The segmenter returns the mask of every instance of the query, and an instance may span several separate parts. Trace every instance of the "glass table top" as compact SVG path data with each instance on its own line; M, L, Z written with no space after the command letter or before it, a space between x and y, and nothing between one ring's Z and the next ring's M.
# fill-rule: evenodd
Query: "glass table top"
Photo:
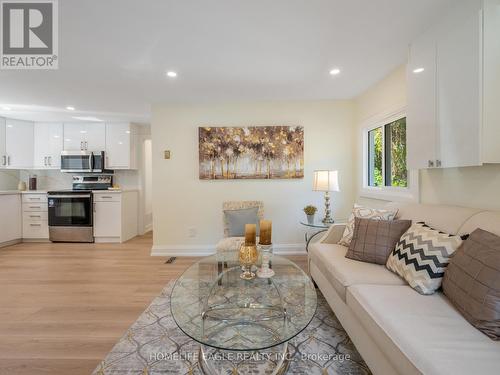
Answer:
M302 331L310 322L316 310L317 304L316 290L309 276L293 262L283 257L272 255L272 265L275 275L269 279L256 278L252 280L244 280L240 278L241 271L237 252L229 252L224 254L213 255L202 259L188 268L176 282L171 293L171 309L174 320L183 332L201 344L220 349L235 351L260 350L272 347L286 342Z
M314 228L326 229L335 223L324 223L321 221L315 221L312 223L310 223L306 221L300 221L300 225L301 223L302 225Z

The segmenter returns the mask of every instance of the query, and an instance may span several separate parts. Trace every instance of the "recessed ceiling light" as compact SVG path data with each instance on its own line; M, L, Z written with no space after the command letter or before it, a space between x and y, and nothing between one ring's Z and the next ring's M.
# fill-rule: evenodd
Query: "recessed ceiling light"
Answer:
M338 75L340 73L340 69L336 68L332 69L331 69L329 73L331 75Z
M71 106L67 106L66 109L70 111L74 111L75 109L75 107Z
M2 110L8 111L12 109L11 108L7 106L2 106Z
M168 71L166 74L168 77L173 78L177 77L177 73L174 71Z
M417 68L413 70L413 73L417 74L422 72L426 69L422 68Z

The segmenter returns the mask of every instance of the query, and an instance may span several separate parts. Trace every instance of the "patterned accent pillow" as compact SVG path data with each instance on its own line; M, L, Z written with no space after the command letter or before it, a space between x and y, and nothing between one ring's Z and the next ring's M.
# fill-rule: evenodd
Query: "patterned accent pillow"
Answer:
M338 243L338 244L343 245L348 247L350 244L353 236L356 217L360 218L378 220L393 220L396 216L398 211L380 209L376 209L370 208L355 204L353 210L350 215L342 237Z
M387 260L386 267L405 279L411 287L421 294L432 294L441 287L444 273L452 255L463 242L461 236L450 235L431 228L421 221L413 225L403 234L396 247Z

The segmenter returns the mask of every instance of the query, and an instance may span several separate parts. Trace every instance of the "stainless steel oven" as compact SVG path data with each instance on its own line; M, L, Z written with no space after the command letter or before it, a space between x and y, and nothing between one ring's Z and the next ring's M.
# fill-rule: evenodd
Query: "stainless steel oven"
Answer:
M93 231L93 200L91 191L52 191L48 193L48 210L49 240L56 242L94 242Z
M75 173L73 172L100 173L105 172L105 156L104 151L97 152L85 151L63 151L61 154L61 171Z

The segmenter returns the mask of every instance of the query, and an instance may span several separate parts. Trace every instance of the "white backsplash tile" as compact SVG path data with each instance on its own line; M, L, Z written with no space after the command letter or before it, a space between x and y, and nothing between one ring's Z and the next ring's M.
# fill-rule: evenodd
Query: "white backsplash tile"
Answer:
M22 170L18 172L20 176L15 178L15 187L16 189L19 178L28 184L29 175L37 175L37 190L58 190L71 189L72 185L72 173L63 173L58 170ZM127 170L122 171L115 171L114 178L114 184L118 184L122 189L137 189L139 185L139 176L137 171ZM1 190L9 190L7 189L0 189Z

